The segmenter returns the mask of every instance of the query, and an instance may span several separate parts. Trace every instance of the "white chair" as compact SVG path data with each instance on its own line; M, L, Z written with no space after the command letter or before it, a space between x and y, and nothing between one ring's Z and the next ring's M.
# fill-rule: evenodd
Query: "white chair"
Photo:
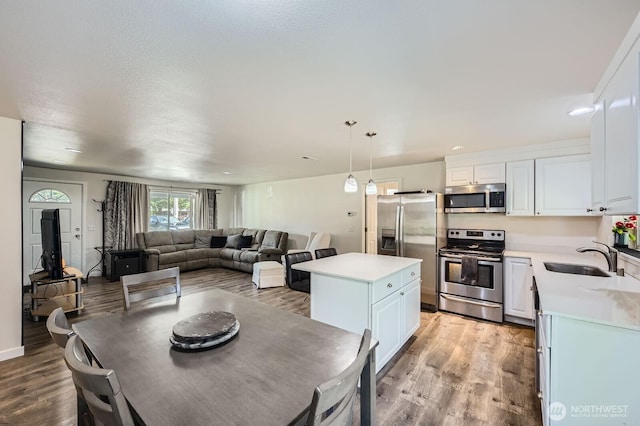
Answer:
M303 252L311 252L313 257L315 250L329 248L331 240L331 234L327 233L319 233L311 232L306 246L304 249L292 249L287 251L287 254L291 254Z
M130 310L131 306L131 302L135 302L150 298L158 297L175 293L177 298L181 297L180 271L178 266L171 268L136 274L121 276L122 290L123 288L124 310ZM174 279L170 285L157 288L153 288L142 291L131 293L129 291L131 287L167 279Z

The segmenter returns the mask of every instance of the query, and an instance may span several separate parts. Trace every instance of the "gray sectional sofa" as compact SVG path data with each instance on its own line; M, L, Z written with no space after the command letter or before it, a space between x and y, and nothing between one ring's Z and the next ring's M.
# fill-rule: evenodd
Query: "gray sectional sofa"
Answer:
M229 228L228 229L200 230L153 231L136 234L137 247L145 251L145 270L150 271L177 266L183 271L198 269L208 267L224 267L251 273L255 262L273 260L280 262L282 255L286 253L288 233L280 231L251 229L245 228ZM228 237L226 238L216 238L216 242L225 246L211 249L212 237ZM241 240L245 243L240 249L235 246Z

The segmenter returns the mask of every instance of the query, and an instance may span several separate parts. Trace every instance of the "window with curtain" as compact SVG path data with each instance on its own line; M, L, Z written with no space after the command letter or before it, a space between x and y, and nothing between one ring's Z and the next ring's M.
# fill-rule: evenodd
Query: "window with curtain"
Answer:
M179 190L155 188L151 188L149 196L149 230L154 231L186 229L194 229L193 219L197 190L187 190L183 189Z

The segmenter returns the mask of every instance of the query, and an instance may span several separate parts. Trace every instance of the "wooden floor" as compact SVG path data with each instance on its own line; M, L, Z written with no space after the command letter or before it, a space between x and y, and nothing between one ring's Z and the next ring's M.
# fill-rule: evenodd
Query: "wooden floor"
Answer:
M423 313L419 329L396 357L377 376L377 424L383 425L541 425L539 404L535 394L534 334L531 328L507 325L497 325L444 313ZM36 323L25 318L24 325L25 356L0 363L0 424L43 425L71 425L76 423L75 406L75 389L62 357L62 350L53 344L42 321ZM309 295L284 288L254 289L250 274L222 269L206 269L182 274L183 294L193 294L213 286L308 317L309 313ZM122 299L119 283L110 283L101 278L92 278L85 287L85 311L80 315L68 315L71 324L122 310Z

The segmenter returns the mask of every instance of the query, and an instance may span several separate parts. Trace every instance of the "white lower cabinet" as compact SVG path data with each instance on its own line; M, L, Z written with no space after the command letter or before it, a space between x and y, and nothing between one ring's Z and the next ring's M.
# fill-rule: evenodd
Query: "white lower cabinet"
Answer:
M637 387L640 382L640 369L637 364L640 351L640 331L554 315L543 314L544 310L539 315L536 323L538 368L538 393L541 403L543 424L552 426L595 425L640 425L640 394Z
M380 368L388 362L408 339L418 328L420 322L420 280L415 280L379 301L372 306L372 335L379 343L376 354L376 363Z
M533 273L530 263L532 261L528 258L505 257L503 262L504 274L504 310L505 316L510 316L525 319L529 321L534 319L533 304L533 291L532 287Z

